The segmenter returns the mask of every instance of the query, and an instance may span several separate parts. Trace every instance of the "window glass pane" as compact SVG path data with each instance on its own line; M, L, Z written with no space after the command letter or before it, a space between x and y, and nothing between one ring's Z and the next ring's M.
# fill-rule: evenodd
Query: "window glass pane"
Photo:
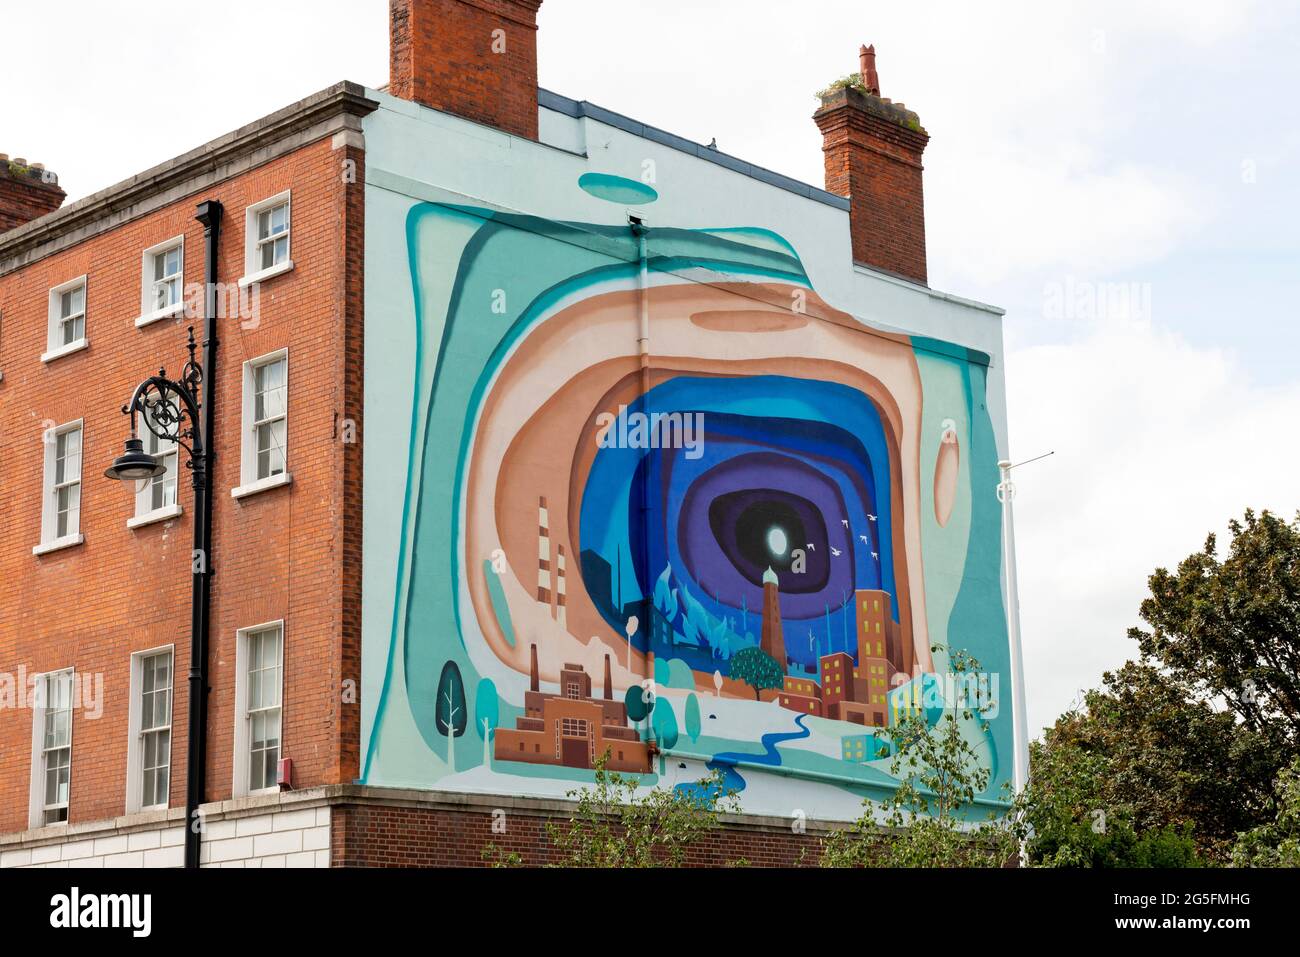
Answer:
M265 478L283 473L285 469L285 421L282 419L257 427L256 441L257 445L257 478Z
M280 359L257 366L254 370L254 411L256 420L261 421L285 414L285 383L286 361Z
M150 508L155 510L175 504L176 500L176 465L177 455L173 452L162 456L161 460L167 471L151 479Z
M64 319L84 311L85 286L80 286L74 289L66 291L60 295L60 318Z

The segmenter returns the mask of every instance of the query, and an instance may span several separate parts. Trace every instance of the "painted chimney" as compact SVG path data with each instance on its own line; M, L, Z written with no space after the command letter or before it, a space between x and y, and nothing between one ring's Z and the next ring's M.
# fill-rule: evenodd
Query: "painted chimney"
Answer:
M25 159L17 158L11 160L7 154L0 154L0 233L6 232L58 209L67 196L59 186L57 176L38 163L28 165Z
M604 698L611 701L613 697L612 685L611 666L611 657L608 653L604 655Z
M512 134L536 140L538 135L536 19L542 0L390 0L390 94L491 126Z
M876 70L874 45L860 49L859 76L862 86L838 85L824 92L814 118L824 137L825 179L827 191L850 198L850 230L853 259L863 264L927 285L927 276L922 172L922 156L929 139L916 114L880 95L880 80Z
M538 692L540 687L539 682L539 673L537 647L535 643L530 646L530 690L534 692Z

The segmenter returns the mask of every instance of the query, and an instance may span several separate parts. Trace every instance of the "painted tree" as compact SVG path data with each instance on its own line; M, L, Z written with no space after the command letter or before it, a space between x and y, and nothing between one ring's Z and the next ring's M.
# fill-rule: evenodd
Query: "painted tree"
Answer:
M692 693L687 697L685 708L685 729L692 742L698 741L701 731L701 713L699 700L696 694Z
M447 759L449 772L455 773L455 738L464 734L467 726L467 709L464 687L459 668L454 661L448 660L442 669L437 688L435 717L437 731L448 739Z
M639 733L640 729L639 725L641 721L645 719L650 712L650 708L654 700L652 693L640 685L634 685L627 689L625 696L625 704L628 716Z
M715 689L715 697L720 697L721 690L723 685L723 677L719 669L714 671L713 681Z
M491 767L491 743L494 732L498 725L500 718L498 692L490 678L482 678L477 687L475 702L475 724L483 739L483 765Z
M730 676L740 680L754 688L756 700L760 700L761 690L780 688L784 680L784 669L772 656L758 647L751 647L740 650L730 661Z
M655 702L653 708L652 726L660 749L660 776L664 775L666 771L666 751L672 749L677 743L679 736L679 731L677 722L671 702L668 698L658 698Z

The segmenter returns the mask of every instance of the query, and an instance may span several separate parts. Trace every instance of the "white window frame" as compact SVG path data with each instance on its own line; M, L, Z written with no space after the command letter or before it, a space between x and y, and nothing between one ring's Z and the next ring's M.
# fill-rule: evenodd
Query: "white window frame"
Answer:
M142 256L141 313L134 323L139 328L162 319L182 314L185 308L184 257L184 233L144 250ZM177 302L165 307L159 308L154 305L154 293L156 282L152 276L155 257L171 252L174 248L180 251L180 268L175 277L178 281L179 295Z
M33 548L33 554L39 556L53 551L78 545L84 541L80 526L83 487L82 479L85 456L85 439L84 420L79 419L49 429L42 437L44 452L44 469L42 485L41 542ZM77 474L75 482L66 477L62 483L55 483L58 438L74 430L80 432L80 445ZM59 488L77 485L76 527L61 536L57 535L57 495Z
M175 781L173 772L176 671L175 644L169 644L133 653L131 659L127 762L126 813L165 808L170 805L170 792ZM142 728L143 716L142 712L143 668L145 659L168 653L171 663L167 729L169 733L168 748L168 800L161 804L147 805L143 804L143 736L146 730ZM150 733L163 729L159 727L147 729Z
M245 226L245 275L238 281L241 287L269 279L291 270L294 266L292 254L293 212L291 190L287 190L247 207ZM258 237L258 218L261 213L282 204L288 204L288 226L284 234L286 241L286 259L268 268L261 268L259 254L262 241Z
M49 292L48 309L47 351L41 355L41 361L45 363L82 350L88 347L88 327L87 322L89 301L88 290L88 277L83 275L51 288ZM61 298L65 293L73 291L79 287L83 289L83 304L80 316L82 324L82 335L78 339L66 344L62 342L59 334L63 319L60 315Z
M239 499L256 493L290 484L292 480L288 459L288 450L290 443L288 432L288 401L290 376L287 349L281 349L245 362L243 366L243 385L241 457L241 484L230 492L233 498ZM258 421L255 417L255 397L256 369L283 360L285 369L284 438L285 468L280 474L259 478L257 472L257 429Z
M177 442L167 442L155 436L146 423L141 423L140 435L147 453L170 459L169 470L167 475L136 481L135 515L126 522L129 528L138 528L177 517L184 512L179 500L180 475L179 464L180 451ZM153 504L153 489L160 479L165 481L169 476L174 484L171 502L155 508ZM145 403L149 397L156 396L157 392L151 392Z
M47 825L45 821L46 810L58 807L70 807L72 758L74 742L76 678L74 668L63 668L35 676L34 697L32 701L32 753L29 799L29 827L33 829L47 827L67 827L70 815L65 815L65 820ZM48 681L67 674L70 683L69 712L67 749L69 753L69 765L68 800L61 804L47 805L45 799L45 762L44 729L48 709L48 699L45 691Z
M286 631L283 618L237 630L236 636L236 683L234 745L232 784L232 794L236 797L279 792L278 784L255 790L250 789L250 767L251 755L248 666L249 660L249 636L277 628L279 632L279 685L278 704L280 727L277 762L285 756L285 705L284 688Z

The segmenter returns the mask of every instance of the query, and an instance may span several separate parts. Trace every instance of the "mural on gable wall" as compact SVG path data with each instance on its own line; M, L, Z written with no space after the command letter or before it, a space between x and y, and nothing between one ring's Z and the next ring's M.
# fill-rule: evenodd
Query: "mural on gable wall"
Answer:
M718 767L749 811L852 818L864 796L881 797L893 780L880 735L907 708L933 708L949 648L970 652L993 676L994 718L988 733L971 721L964 730L993 772L988 797L996 794L1011 767L1010 708L995 700L1007 667L994 432L985 403L986 358L956 346L869 327L818 298L793 247L771 231L744 228L688 229L556 222L465 205L414 203L405 222L417 354L410 408L366 412L410 416L411 447L392 451L392 466L407 474L401 524L393 618L366 631L387 645L386 670L364 754L365 783L557 796L591 779L597 757L654 785L686 786ZM587 174L580 188L621 205L653 203L654 191L636 182Z

